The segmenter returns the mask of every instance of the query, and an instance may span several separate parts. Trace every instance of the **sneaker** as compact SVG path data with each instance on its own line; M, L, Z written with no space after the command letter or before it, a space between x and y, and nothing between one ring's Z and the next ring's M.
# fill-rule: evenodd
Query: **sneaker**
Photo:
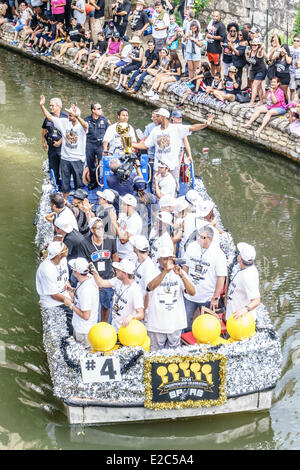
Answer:
M51 51L49 51L44 54L44 55L48 57L49 56L51 56Z
M75 60L71 60L70 63L70 64L74 65L75 64Z
M14 45L18 44L18 42L13 40L14 41L11 41L10 45Z
M154 92L155 91L151 90L147 92L143 95L146 96L148 97L153 96Z

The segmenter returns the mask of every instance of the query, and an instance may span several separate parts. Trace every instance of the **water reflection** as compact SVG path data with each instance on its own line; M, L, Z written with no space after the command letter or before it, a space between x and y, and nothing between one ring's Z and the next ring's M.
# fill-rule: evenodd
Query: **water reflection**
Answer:
M274 404L269 414L212 417L199 420L156 424L100 427L79 429L67 426L62 403L53 396L46 356L42 347L42 324L34 282L37 259L34 244L35 231L33 222L40 195L42 180L41 164L45 157L41 145L41 133L42 115L39 108L39 96L42 91L47 97L60 96L65 106L75 101L81 107L83 116L90 114L89 103L95 99L101 100L107 116L114 123L117 109L125 104L129 109L131 125L143 129L150 119L151 110L117 94L113 95L96 87L1 50L0 74L5 86L5 102L0 101L0 157L2 164L0 173L1 197L0 286L0 345L4 347L5 360L0 361L2 397L0 408L0 448L106 448L163 448L186 449L225 448L229 449L248 448L299 448L299 388L300 300L299 296L300 252L300 198L299 167L275 155L205 130L190 137L196 172L204 181L222 216L223 225L231 232L235 241L246 241L256 246L262 296L281 338L283 354L283 374L275 390ZM209 148L208 156L201 151L205 147Z

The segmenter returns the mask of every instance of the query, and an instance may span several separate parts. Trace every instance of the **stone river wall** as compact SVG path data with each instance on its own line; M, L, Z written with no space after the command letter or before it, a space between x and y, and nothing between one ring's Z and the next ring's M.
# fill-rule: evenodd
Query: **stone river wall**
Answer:
M214 114L214 119L209 127L213 130L255 145L261 145L266 149L281 155L300 164L300 138L290 134L288 118L284 117L274 118L258 137L255 131L261 122L261 118L258 119L251 129L242 128L241 125L249 119L254 111L244 105L236 103L231 103L226 106L221 108L213 104L208 105L199 103L196 104L190 101L186 101L184 108L181 108L184 118L192 122L203 122L209 114ZM86 81L91 72L87 73L80 69L74 69L70 63L76 52L76 49L69 49L62 62L58 62L55 57L58 53L58 45L54 47L53 55L49 57L39 56L34 56L29 50L15 46L10 46L13 36L11 30L13 25L5 24L2 28L0 40L0 46L1 46L55 68L78 77ZM134 95L126 94L133 99L152 104L156 108L162 106L173 110L179 101L179 97L175 93L168 91L170 84L160 96L159 100L152 102L144 96L146 91L148 91L153 78L148 75L145 79L138 93ZM115 74L113 86L108 87L105 85L109 77L109 68L104 68L99 79L92 82L102 87L107 87L114 91L119 79L118 73Z

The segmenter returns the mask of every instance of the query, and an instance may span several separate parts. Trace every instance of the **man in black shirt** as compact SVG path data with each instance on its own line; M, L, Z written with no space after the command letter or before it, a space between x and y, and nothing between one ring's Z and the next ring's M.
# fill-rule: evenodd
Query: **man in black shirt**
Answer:
M98 186L96 179L95 172L98 165L102 157L103 147L103 138L107 128L109 125L107 118L103 116L102 111L102 105L98 102L93 102L91 105L91 115L90 115L83 119L88 123L88 130L86 144L86 159L89 170L90 182L87 189L91 190Z
M142 84L144 79L148 73L148 69L156 68L158 66L159 60L158 52L155 49L155 45L152 39L147 42L148 49L146 50L142 65L139 69L134 72L128 83L129 93L136 94L140 88ZM140 76L136 85L134 88L131 88L137 76L141 75Z
M144 0L138 0L136 4L136 8L132 15L130 16L129 17L129 22L131 31L135 33L135 35L140 36L142 36L144 31L147 29L150 24L148 16L146 12L143 8L146 6Z
M207 49L207 57L211 65L211 70L213 77L216 72L221 73L221 63L222 47L220 43L226 33L226 29L224 25L221 21L221 17L219 11L214 11L212 15L212 21L208 25L206 29Z
M103 30L104 23L105 17L105 0L96 0L95 14L94 19L94 32L95 38L96 38L99 32Z
M116 245L116 239L104 237L104 229L102 220L97 217L93 217L90 222L89 225L91 233L84 238L79 247L79 256L84 258L89 262L93 262L94 265L99 275L104 279L110 280L115 276L114 271L112 266L112 262L119 261ZM100 292L101 319L98 320L108 322L113 295L113 288L103 288Z
M56 184L58 185L60 176L59 172L61 156L61 134L54 126L53 122L46 118L45 117L42 127L42 145L45 152L48 150L48 155L49 171L53 171L55 179ZM62 110L62 103L60 98L51 98L49 107L50 112L53 116L61 118L64 117L68 117L67 113Z
M125 34L128 23L128 19L131 8L131 4L130 4L129 0L118 0L112 5L113 21L114 25L117 30L119 32L121 39Z

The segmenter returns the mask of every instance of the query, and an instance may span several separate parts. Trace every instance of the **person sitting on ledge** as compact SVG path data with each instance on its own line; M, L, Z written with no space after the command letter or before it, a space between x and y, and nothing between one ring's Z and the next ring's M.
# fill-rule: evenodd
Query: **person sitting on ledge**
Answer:
M106 53L101 56L96 62L94 70L88 79L97 79L102 71L105 65L110 63L114 63L119 61L119 55L121 52L124 45L123 41L121 40L118 32L115 32L111 38L109 39Z
M181 101L177 104L177 108L183 107L185 101L190 94L195 95L202 92L206 91L207 87L211 86L213 79L211 74L210 67L208 63L204 63L198 68L197 68L195 72L196 74L189 82L191 89L188 84L189 89L186 92Z
M154 81L148 94L147 94L150 99L154 100L159 99L160 94L164 88L167 83L175 82L181 78L182 70L181 64L177 54L177 50L170 50L170 61L167 66L165 71L163 71L156 76Z
M62 43L59 54L56 58L56 60L61 61L63 57L69 48L79 47L82 34L82 28L77 22L76 18L72 18L70 28L68 29L68 33L66 41Z
M128 83L128 88L129 88L128 92L132 94L136 94L139 90L143 82L145 77L149 74L151 70L156 68L159 61L159 57L157 51L156 52L154 42L151 38L147 43L148 49L146 50L142 65L139 69L134 72ZM139 77L137 82L134 88L132 88L134 82L137 77Z
M234 66L230 66L228 69L228 76L226 76L222 82L223 90L215 90L213 94L218 100L225 102L225 101L234 102L236 99L236 95L240 92L241 84L241 80L237 76L238 69Z
M265 114L264 118L260 127L257 129L256 134L260 134L265 127L269 122L271 118L282 115L286 113L286 105L283 91L280 87L280 81L278 77L274 77L270 84L270 89L266 92L265 96L266 104L257 107L249 121L241 126L245 128L250 128L254 122L261 114Z

